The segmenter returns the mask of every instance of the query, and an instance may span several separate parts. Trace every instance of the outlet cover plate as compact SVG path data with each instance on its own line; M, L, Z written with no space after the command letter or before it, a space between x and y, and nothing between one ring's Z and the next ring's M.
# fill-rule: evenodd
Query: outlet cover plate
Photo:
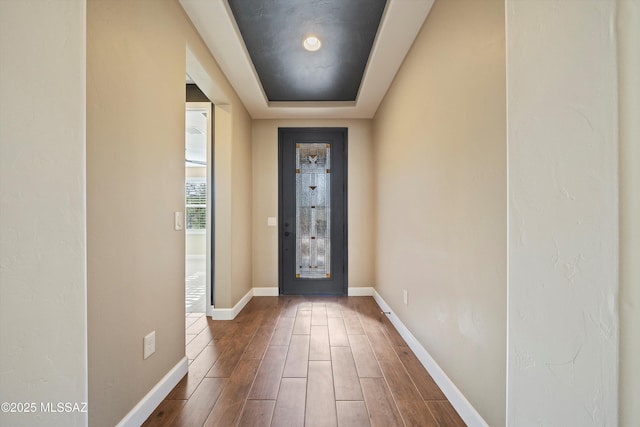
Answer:
M147 359L149 357L154 353L155 353L155 331L152 331L152 332L145 336L143 340L143 359Z

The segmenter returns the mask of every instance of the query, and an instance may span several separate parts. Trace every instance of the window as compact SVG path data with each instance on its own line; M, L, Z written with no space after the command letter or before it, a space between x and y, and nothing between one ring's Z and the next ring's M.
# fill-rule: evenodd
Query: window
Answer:
M207 184L205 179L201 179L187 178L185 186L186 225L186 230L206 230L207 226L206 204Z

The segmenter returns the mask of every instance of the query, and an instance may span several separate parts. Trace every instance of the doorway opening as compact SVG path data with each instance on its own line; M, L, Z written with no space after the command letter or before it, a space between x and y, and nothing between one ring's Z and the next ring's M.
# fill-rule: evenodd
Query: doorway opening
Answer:
M194 97L189 94L195 90L187 85L187 99L185 113L185 270L185 313L190 314L210 314L213 303L214 268L213 257L213 238L214 212L212 199L213 189L213 149L213 115L211 102L188 102Z

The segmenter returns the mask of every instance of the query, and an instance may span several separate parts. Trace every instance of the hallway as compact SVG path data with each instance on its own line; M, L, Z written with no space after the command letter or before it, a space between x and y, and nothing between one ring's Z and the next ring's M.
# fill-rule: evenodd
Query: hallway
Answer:
M189 372L145 422L144 426L334 426L465 426L463 422L429 375L371 297L254 297L233 321L213 321L201 315L186 314L186 354L189 360Z
M0 402L87 403L88 412L0 413L0 424L21 427L138 427L164 402L148 424L189 425L256 423L261 413L273 426L285 416L333 423L366 412L371 423L437 425L444 400L426 400L428 378L369 298L293 299L276 297L283 274L279 254L282 237L278 133L281 128L348 128L347 184L347 284L352 294L375 296L413 349L468 426L640 426L640 120L640 0L389 0L357 98L350 101L271 101L258 78L228 0L105 1L101 0L0 0L0 297ZM185 86L190 78L214 105L211 204L215 217L212 262L216 316L232 320L215 323L185 311ZM324 48L315 53L303 51L308 35L302 28L281 44L312 58L340 46L320 34ZM283 69L321 71L317 84L343 75L307 62ZM270 9L264 1L232 0L265 12ZM315 0L295 3L327 6L354 2ZM396 37L407 37L406 50L398 48ZM282 73L286 86L300 84ZM427 15L413 14L407 7L421 8ZM185 318L190 332L185 354ZM334 63L352 59L343 52Z

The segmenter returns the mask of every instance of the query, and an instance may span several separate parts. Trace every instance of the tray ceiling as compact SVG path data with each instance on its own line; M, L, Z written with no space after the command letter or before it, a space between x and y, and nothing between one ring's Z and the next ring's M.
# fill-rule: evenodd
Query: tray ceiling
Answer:
M270 0L180 0L181 4L253 118L372 118L432 6L433 0ZM322 43L319 50L311 53L303 48L303 39L310 35L318 37Z

